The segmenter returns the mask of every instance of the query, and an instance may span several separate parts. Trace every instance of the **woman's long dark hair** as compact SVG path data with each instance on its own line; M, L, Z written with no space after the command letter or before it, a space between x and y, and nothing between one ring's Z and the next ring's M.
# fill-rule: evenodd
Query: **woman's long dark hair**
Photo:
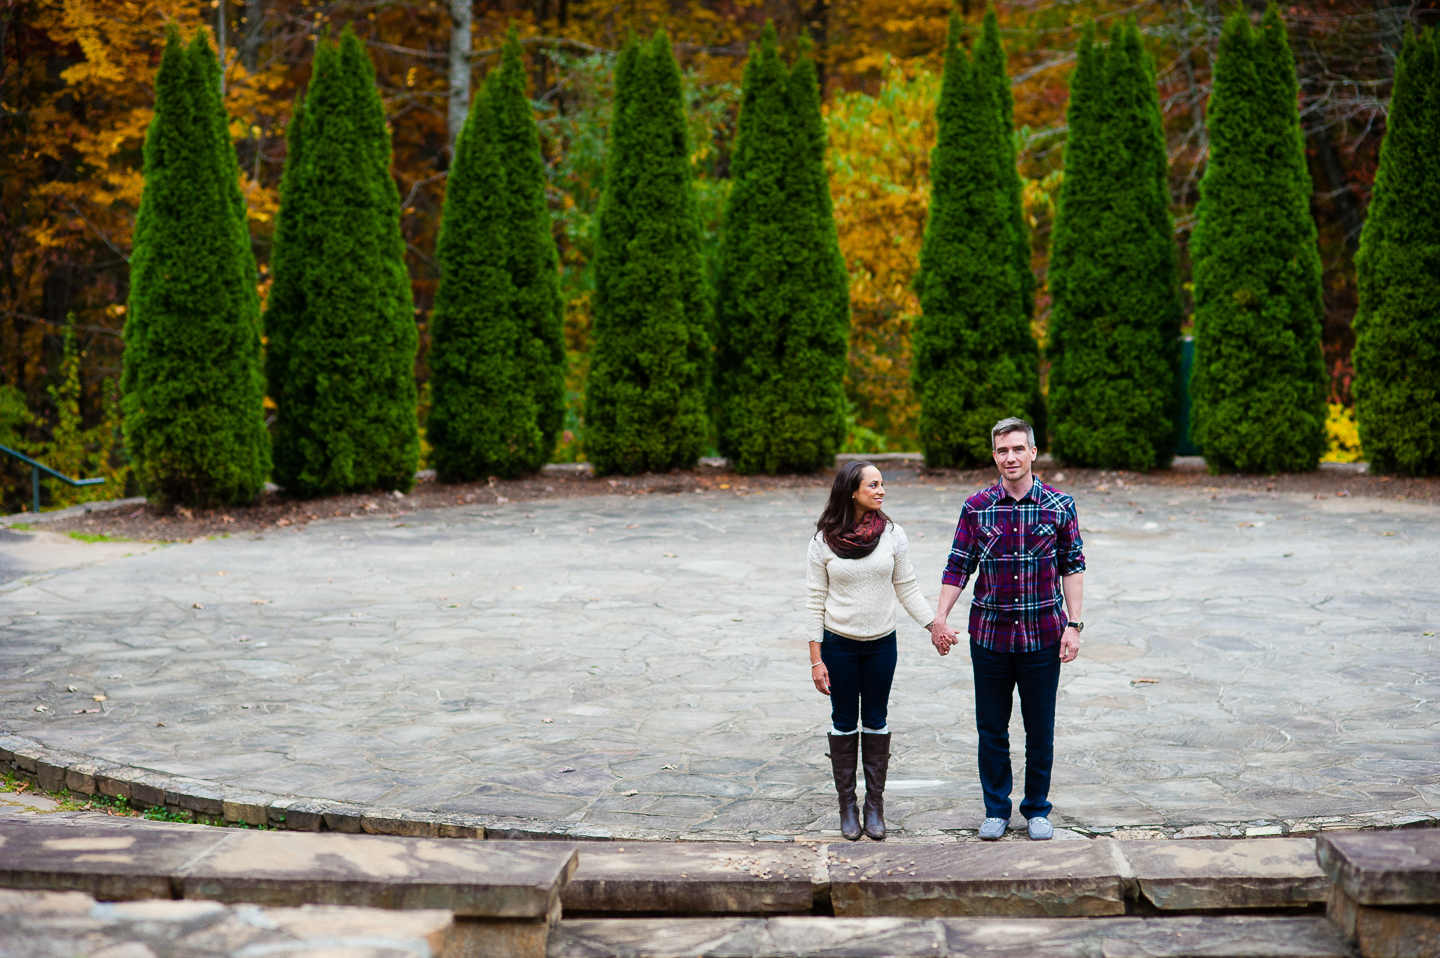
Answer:
M859 487L864 469L874 464L863 460L853 460L843 464L837 471L828 500L816 524L817 531L826 539L848 532L854 525L857 519L853 496ZM888 525L891 520L881 511L878 516Z

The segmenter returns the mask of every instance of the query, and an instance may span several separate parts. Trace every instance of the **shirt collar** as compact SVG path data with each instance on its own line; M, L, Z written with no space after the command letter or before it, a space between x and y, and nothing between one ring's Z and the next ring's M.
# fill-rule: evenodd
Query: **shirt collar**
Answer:
M1033 480L1031 488L1019 499L1011 499L1018 504L1026 498L1033 500L1037 504L1041 502L1041 490L1042 484L1041 480L1032 476ZM997 501L1002 501L1011 497L1005 488L1002 481L997 480L994 489Z

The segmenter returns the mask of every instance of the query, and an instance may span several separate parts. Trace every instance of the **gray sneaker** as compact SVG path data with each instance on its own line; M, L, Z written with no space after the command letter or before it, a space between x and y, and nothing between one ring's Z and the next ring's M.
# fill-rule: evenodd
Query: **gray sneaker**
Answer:
M988 817L983 820L977 836L982 840L993 841L1002 838L1009 825L1009 820L996 817Z
M1028 819L1028 837L1032 840L1040 841L1052 839L1054 832L1053 827L1046 817L1039 816Z

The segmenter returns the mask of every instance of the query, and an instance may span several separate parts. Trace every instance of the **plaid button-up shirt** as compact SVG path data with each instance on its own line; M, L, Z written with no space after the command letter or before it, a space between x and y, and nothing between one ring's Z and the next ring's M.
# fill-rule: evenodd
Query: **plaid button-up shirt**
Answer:
M1018 501L1011 497L1000 483L970 496L962 507L952 548L942 582L962 588L978 570L969 620L969 634L980 647L999 652L1025 652L1046 649L1060 642L1066 623L1061 577L1086 570L1075 500L1036 479L1030 491Z

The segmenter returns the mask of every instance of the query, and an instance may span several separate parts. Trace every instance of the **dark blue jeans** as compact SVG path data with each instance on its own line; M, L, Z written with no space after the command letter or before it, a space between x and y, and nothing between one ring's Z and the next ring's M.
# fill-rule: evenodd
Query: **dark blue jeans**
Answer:
M999 653L982 648L972 639L970 649L974 676L979 770L986 816L1007 819L1011 816L1012 773L1009 746L1009 729L1014 691L1018 688L1025 731L1025 793L1019 810L1026 819L1050 814L1048 792L1053 762L1054 724L1060 669L1059 644L1038 651Z
M862 720L866 729L877 731L886 728L889 696L897 661L896 633L868 641L853 640L825 630L821 647L821 657L829 673L831 686L832 723L836 731L847 734L854 731Z

